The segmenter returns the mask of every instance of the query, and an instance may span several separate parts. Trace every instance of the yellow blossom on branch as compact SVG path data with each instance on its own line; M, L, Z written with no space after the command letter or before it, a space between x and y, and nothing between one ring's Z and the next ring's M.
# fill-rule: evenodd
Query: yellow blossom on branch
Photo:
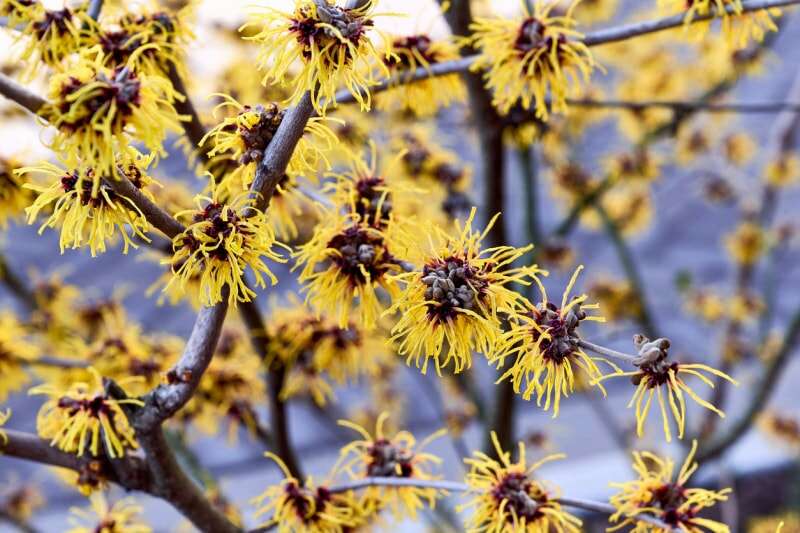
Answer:
M123 457L127 448L137 448L134 432L123 409L125 405L140 406L144 404L138 399L116 399L109 396L104 390L102 379L97 371L90 368L92 378L91 382L75 382L65 390L50 384L43 384L31 389L28 394L46 395L50 398L41 408L37 417L37 431L42 438L50 439L52 445L66 452L82 456L87 450L94 457L101 455L101 445L110 458Z
M0 401L5 401L10 393L20 390L29 382L30 378L23 365L33 362L39 353L37 346L30 341L27 330L10 311L3 311L0 315L0 378Z
M620 489L609 501L617 510L610 518L611 523L621 522L607 531L623 530L638 533L659 533L678 530L688 533L729 533L729 528L724 523L697 516L701 511L727 499L731 489L725 489L718 491L687 487L688 480L699 466L693 460L698 441L693 441L692 447L676 477L674 473L675 464L670 458L664 459L650 452L633 452L633 468L639 479L621 483L611 483L612 487ZM659 528L647 522L637 520L638 515L650 515L663 521L672 529Z
M239 30L256 30L255 34L243 37L260 45L259 68L264 71L263 84L290 85L293 91L287 102L296 104L306 91L310 91L315 110L323 115L328 105L336 102L335 93L343 85L357 100L364 111L371 108L370 86L376 84L375 64L380 75L387 76L389 72L382 59L392 56L389 50L381 54L367 35L373 30L376 0L369 0L354 8L343 8L328 0L294 0L294 11L290 13L268 8ZM292 70L298 61L301 65L299 72L292 74Z
M580 0L571 0L565 14L553 14L560 2L546 2L542 0L535 0L532 11L526 6L523 21L479 18L470 27L473 33L471 41L480 51L480 57L473 66L474 70L485 70L486 87L493 91L493 102L504 115L519 101L524 109L533 108L537 117L547 121L549 112L567 112L566 98L578 91L580 83L587 83L596 63L588 48L581 40L582 34L573 29L576 23L573 17L573 13Z
M422 481L436 479L430 471L431 466L441 464L441 458L423 451L427 444L447 433L444 429L435 432L418 444L412 434L406 431L400 431L390 438L384 432L384 424L390 414L383 412L377 419L374 436L362 426L346 420L340 420L339 425L350 428L360 434L363 438L350 442L341 449L340 458L334 471L343 470L349 473L354 480L368 478L416 479ZM361 500L364 507L379 510L387 506L391 508L395 517L400 520L406 517L416 519L418 511L427 507L433 508L437 499L442 493L436 489L423 487L387 487L371 486L364 491Z
M257 507L256 518L269 513L270 517L261 527L277 527L278 533L294 533L302 531L309 533L343 533L351 528L362 525L365 513L351 491L340 494L334 494L325 486L316 486L310 477L302 483L294 477L280 458L267 451L264 455L272 460L281 468L284 478L279 484L271 486L251 501Z
M678 438L683 439L686 419L686 394L698 404L724 418L724 413L719 409L699 396L686 382L684 377L694 376L713 389L714 384L704 372L723 379L738 386L736 381L725 373L703 364L689 364L670 361L668 357L669 341L662 338L651 341L644 336L636 335L633 340L638 351L638 357L634 363L638 370L624 372L620 371L598 378L595 383L601 382L609 378L629 376L636 389L628 407L635 407L637 426L637 435L642 437L645 423L655 396L662 419L664 433L667 443L671 441L669 410L676 424Z
M541 271L536 267L508 267L531 249L532 245L521 248L502 246L482 249L482 243L499 215L495 215L482 233L472 228L477 209L473 208L465 224L457 224L458 233L454 237L446 234L439 235L444 243L424 258L422 270L409 272L395 277L406 286L386 313L400 312L400 318L392 330L392 340L398 342L398 353L407 356L407 364L413 360L425 374L429 361L433 358L437 373L453 362L455 374L471 367L473 350L489 356L495 349L502 335L502 322L505 315L514 315L524 309L524 297L507 286L513 283L528 285Z
M96 196L102 178L113 178L119 174L116 164L116 154L126 152L134 140L141 142L147 150L159 156L165 154L162 144L168 133L182 132L180 121L188 119L175 111L174 102L183 100L184 96L176 92L168 80L160 76L137 73L128 66L111 69L94 60L83 57L72 64L63 72L52 76L49 86L49 103L39 113L58 130L50 147L62 156L70 166L82 160L94 168L92 196Z
M498 382L511 379L515 393L521 393L524 399L529 400L536 393L538 406L545 400L544 409L553 408L553 418L558 415L562 395L567 396L575 389L576 373L583 373L584 381L597 380L603 375L596 361L601 361L618 368L605 359L587 355L579 346L580 338L576 331L582 321L604 321L604 317L588 315L586 311L599 308L598 304L586 304L587 295L569 296L583 267L579 266L575 271L563 294L560 306L548 300L547 294L541 283L537 283L542 293L542 301L532 308L513 317L507 331L503 333L489 362L502 368L507 357L514 357L511 367L502 374Z
M123 241L123 253L127 253L130 247L138 247L133 238L138 237L146 241L150 225L133 201L117 193L97 178L97 168L89 166L80 166L67 170L50 163L43 163L37 166L18 169L19 174L43 174L55 180L46 187L30 183L24 186L39 194L32 205L26 209L29 224L34 223L41 212L52 209L52 213L40 227L39 234L48 227L60 229L60 247L62 254L67 247L75 249L88 245L93 256L106 251L106 245L120 235ZM148 188L157 183L146 172L155 157L140 154L130 146L125 155L118 155L116 161L116 174L125 177L150 200L154 200L153 194Z
M227 203L220 203L215 190L212 197L198 195L195 200L198 209L177 213L177 218L190 217L187 230L173 239L173 257L165 260L165 264L171 265L174 275L165 287L165 291L175 284L185 290L187 283L199 275L202 305L210 306L223 300L223 288L229 287L228 302L233 305L240 301L251 301L256 294L253 289L247 286L244 275L248 268L253 272L256 286L266 287L268 279L273 285L278 282L266 261L282 263L287 260L275 250L276 246L286 247L277 241L266 213L254 208L252 199L244 192Z
M564 458L564 454L552 454L532 464L527 463L525 445L520 441L517 461L511 462L511 453L502 449L496 434L492 432L492 440L498 460L482 452L475 452L474 456L464 461L470 467L466 479L472 499L467 503L457 507L458 512L472 508L472 514L464 526L467 533L489 532L494 533L580 533L582 524L581 520L563 509L556 500L557 493L534 477L534 473L546 462Z

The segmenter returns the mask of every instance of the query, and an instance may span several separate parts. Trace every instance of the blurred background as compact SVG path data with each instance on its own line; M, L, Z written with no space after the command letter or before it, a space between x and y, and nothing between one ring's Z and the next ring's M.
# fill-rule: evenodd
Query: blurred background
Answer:
M713 435L723 435L745 412L800 303L797 237L800 191L792 186L781 187L773 220L770 249L756 265L745 292L739 291L739 268L724 244L761 197L766 164L774 157L777 114L693 113L676 121L675 113L572 107L569 117L553 117L530 149L517 148L509 133L504 216L514 246L527 243L526 180L535 187L540 233L552 236L576 201L616 165L651 165L647 179L615 185L603 200L616 229L586 213L563 238L542 238L543 265L552 272L545 284L553 296L559 294L577 264L587 266L578 287L599 300L608 323L582 333L595 342L630 353L632 334L644 331L643 303L649 328L670 339L676 357L718 366L723 352L733 359L732 372L741 385L730 390L724 408L729 417L717 424ZM758 59L733 73L730 58L709 44L678 45L686 39L678 32L654 35L628 44L599 47L594 53L607 72L594 72L590 96L600 99L656 99L693 101L724 82L718 101L745 102L800 101L796 85L800 69L800 13L787 9L779 32L758 46ZM518 397L516 430L534 455L563 450L568 460L545 466L541 473L572 497L603 499L613 492L607 483L630 478L629 445L683 457L686 450L681 444L666 445L654 417L644 438L625 441L635 418L626 406L634 389L624 380L609 382L607 400L594 389L565 399L558 419ZM696 482L735 488L733 498L717 508L733 531L755 531L763 516L800 510L798 466L800 405L800 362L791 357L768 394L767 410L720 456L703 464ZM4 236L1 249L9 267L26 280L45 279L57 273L95 302L119 294L129 313L146 330L188 336L195 314L189 305L161 305L145 291L164 271L140 249L126 255L111 252L92 259L86 250L59 252L57 232L14 222ZM230 76L231 59L249 61L232 37L252 1L198 1L196 39L189 50L190 94L211 125L212 93L228 92L244 83L259 84L258 74ZM189 428L184 444L219 481L222 492L241 509L248 524L255 524L249 499L280 478L273 463L263 458L264 445L245 433L234 442ZM289 403L292 440L307 472L324 476L351 435L331 421L360 409L380 409L366 382L337 391L336 400L321 408L302 398ZM404 426L420 438L447 424L459 426L467 449L481 448L484 428L474 419L474 408L437 377L400 366L393 378L393 391L400 391ZM457 104L428 120L385 114L376 121L385 136L424 124L440 145L458 155L458 163L474 171L469 198L479 206L484 202L483 182L473 121L465 104ZM34 513L30 524L41 531L63 531L69 507L85 505L85 499L46 468L0 456L0 500L22 486L34 485L49 503ZM0 128L0 155L33 163L51 156L39 140L48 134L28 116L9 112L13 105L3 100ZM426 33L442 38L449 32L435 4L427 0L380 1L380 12L412 14L379 18L381 27L392 34ZM155 531L192 530L183 519L164 502L137 494ZM205 184L195 177L180 148L175 147L154 173L158 179L180 181L197 191ZM620 1L612 15L587 26L594 29L659 15L653 1ZM19 393L5 403L15 412L10 427L34 432L39 400ZM429 450L444 458L443 478L460 479L463 473L457 448L446 438L435 441ZM480 397L491 403L495 371L477 359L470 376ZM401 524L400 531L448 530L441 516L432 514L416 524ZM278 266L279 285L268 293L283 296L299 291L288 268ZM743 161L730 155L730 138L741 135L752 141L752 154ZM484 1L477 7L509 16L519 12L519 2ZM17 46L5 32L0 60L12 69ZM646 125L672 123L669 133L644 142ZM735 311L742 331L733 338L725 332ZM777 415L785 424L782 436L767 430ZM705 414L691 409L688 424L696 428ZM788 522L782 533L798 533L800 521ZM4 291L5 306L19 309L19 303ZM587 522L588 530L603 531L603 524ZM458 500L442 501L444 514ZM267 311L271 303L263 296L258 301ZM266 405L256 405L258 412L266 419ZM638 283L643 297L641 303L633 290ZM284 6L290 2L261 2L257 4ZM43 93L43 79L33 85ZM14 531L1 522L0 531Z

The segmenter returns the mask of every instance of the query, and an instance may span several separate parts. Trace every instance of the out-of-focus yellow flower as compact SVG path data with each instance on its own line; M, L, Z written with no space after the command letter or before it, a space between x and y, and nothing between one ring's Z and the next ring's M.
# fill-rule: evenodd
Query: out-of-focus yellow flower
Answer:
M9 13L9 22L16 21L11 27L21 26L17 39L22 40L24 45L20 58L25 63L28 76L32 76L41 66L45 65L60 70L62 61L77 51L88 42L82 27L88 20L85 5L75 8L64 6L60 9L46 9L42 2L26 0L6 0L0 11Z
M379 109L391 111L409 111L418 116L432 116L441 108L450 106L453 102L463 102L466 97L466 90L458 74L449 74L406 83L394 83L396 87L376 96L376 102ZM383 61L393 76L402 76L419 68L430 70L431 66L441 62L454 60L460 58L458 46L452 42L441 40L433 40L425 33L394 38L390 47L390 52Z
M576 330L583 320L604 322L604 317L587 315L586 310L598 309L598 304L584 304L588 298L585 294L571 298L570 293L583 267L579 266L571 278L563 294L560 307L548 300L546 291L541 283L537 281L543 300L525 313L518 313L512 320L508 329L498 341L496 351L490 358L490 362L503 369L506 357L514 357L513 364L499 377L498 382L510 379L517 394L521 393L524 399L529 400L535 392L538 406L545 398L544 409L547 410L553 405L553 418L558 415L562 395L566 397L573 391L576 373L586 373L589 380L596 380L603 375L595 361L609 362L604 359L588 356L578 345L580 339Z
M574 13L576 20L582 23L591 24L608 21L617 13L619 5L619 0L582 0L577 6Z
M407 365L413 360L425 374L429 361L433 359L438 374L453 361L455 374L471 367L473 350L488 356L493 353L502 334L502 317L506 314L513 315L523 310L525 298L507 286L513 283L528 285L541 271L536 266L513 268L507 268L531 249L531 245L521 248L504 246L482 249L482 243L499 215L494 216L483 232L475 231L473 224L477 209L473 208L465 224L458 223L456 236L440 235L443 244L424 258L422 271L412 271L395 277L406 285L387 313L400 312L400 318L392 330L392 340L398 342L398 353L407 356Z
M769 436L796 451L800 451L800 420L796 417L770 410L761 414L758 419L758 427Z
M98 168L83 166L68 170L50 163L43 163L37 166L18 169L19 174L43 174L54 180L47 186L28 184L24 185L38 194L32 205L26 209L29 224L34 223L40 213L52 209L52 213L39 229L40 234L48 227L60 227L60 247L62 254L67 247L75 249L88 245L92 256L105 252L108 243L120 236L123 242L123 253L127 253L130 247L139 247L133 239L137 237L149 242L147 234L151 225L132 200L118 194L106 184L97 179ZM150 200L154 200L153 192L149 188L158 183L146 173L153 160L153 155L144 156L131 147L126 155L117 157L117 173L127 179Z
M676 140L675 149L677 162L682 165L686 165L692 162L697 158L706 154L711 150L713 142L708 126L704 124L689 124L679 128Z
M270 518L260 526L269 528L276 527L279 533L295 533L300 531L310 533L343 533L363 524L366 514L352 491L341 493L333 493L325 486L316 486L310 476L303 484L293 476L280 458L268 451L265 456L275 461L283 473L285 478L278 484L269 487L251 502L257 507L256 518L270 513Z
M234 442L240 427L254 434L257 427L256 406L265 404L267 400L261 362L259 358L253 351L248 336L237 330L226 330L222 334L213 359L203 376L193 397L180 414L181 418L190 422L202 432L211 436L219 434L225 422L228 423L228 441Z
M6 486L0 487L0 509L8 516L21 522L27 522L32 518L33 514L45 504L45 499L41 492L33 484L11 478ZM2 419L2 413L0 413L0 419Z
M362 426L346 420L340 420L339 424L354 430L363 438L350 442L341 449L339 462L334 470L341 469L349 473L352 479L375 478L415 479L423 481L437 478L430 472L431 466L441 464L441 458L423 451L427 444L447 433L444 429L437 431L418 444L412 434L406 431L400 431L390 438L385 434L383 426L389 415L384 411L377 419L374 437ZM371 486L362 493L361 502L367 508L373 507L377 510L387 506L391 508L396 519L401 520L405 518L416 519L418 511L427 507L433 508L437 498L441 496L441 491L432 488L416 487L389 487Z
M723 153L728 162L736 166L742 166L749 162L755 154L757 147L755 142L750 135L742 132L729 134L722 140Z
M684 531L688 533L729 533L729 528L725 524L696 516L704 509L712 507L718 502L727 500L727 495L731 492L729 488L717 491L686 487L687 482L699 465L692 461L698 444L694 440L691 449L676 477L674 477L674 463L670 458L664 459L650 452L633 452L633 468L639 479L621 483L611 483L611 486L621 490L609 499L617 511L609 518L612 523L621 522L608 530L617 531L622 529L637 533L661 533L667 530L639 520L638 515L650 515L663 521L675 530Z
M0 442L6 443L8 438L4 431L3 433L2 426L11 418L11 410L7 408L6 412L0 411Z
M610 322L615 322L623 320L637 320L641 318L641 302L630 282L625 280L616 279L609 277L600 277L593 280L588 287L588 292L591 298L599 303L599 308L603 310L604 317Z
M392 56L390 50L380 53L367 35L374 29L374 23L376 0L369 0L354 8L343 8L330 1L295 0L293 13L267 8L242 27L240 31L257 30L255 34L242 37L260 45L259 68L264 71L263 84L290 84L294 90L288 102L295 105L306 91L310 91L314 107L319 114L324 114L328 105L336 102L335 93L343 85L354 97L364 112L371 108L370 86L376 84L376 71L385 77L390 73L383 60ZM289 73L298 60L302 66L296 74ZM378 32L384 42L388 44L390 40Z
M743 13L742 0L694 0L688 4L683 0L659 0L659 4L671 12L685 12L685 29L691 34L699 38L705 37L709 31L712 21L695 21L696 17L705 16L710 14L717 18L721 18L722 32L728 46L736 50L745 48L751 40L762 42L767 31L777 31L778 27L773 20L781 16L781 10L777 8L765 9Z
M748 521L747 533L793 533L800 530L800 513L792 511L775 515L753 518Z
M620 371L600 377L597 382L603 381L609 378L629 376L636 389L628 407L635 407L638 437L643 435L644 427L654 396L657 398L663 424L663 429L666 440L671 442L670 422L667 409L670 411L677 427L677 435L679 439L683 438L686 416L686 401L684 393L701 406L724 418L724 412L701 398L697 394L684 380L682 375L693 376L713 388L713 383L703 372L719 377L737 385L736 381L725 373L703 364L687 364L670 361L668 357L669 340L662 338L651 341L642 335L636 335L633 340L638 351L637 370L624 372Z
M134 432L123 409L124 405L142 406L144 402L134 399L115 399L105 393L100 375L91 368L92 382L75 382L66 390L45 383L31 389L28 394L44 394L50 398L41 408L37 417L37 431L42 438L50 439L52 445L66 452L82 456L87 449L94 458L100 455L102 445L110 458L123 457L127 448L137 448Z
M718 294L710 290L691 290L686 294L684 307L686 312L698 317L709 323L715 323L722 319L726 314L727 310L725 300Z
M25 370L24 365L34 361L40 350L29 340L28 333L13 313L4 310L0 315L0 377L0 402L4 402L8 397L9 393L19 391L30 382L30 378Z
M95 493L90 496L91 508L87 510L74 507L70 509L71 515L69 521L72 526L67 532L68 533L150 533L154 530L142 520L140 516L144 511L133 498L125 498L110 504L102 493Z
M363 376L371 376L371 381L379 379L379 374L394 361L393 353L387 348L384 335L380 329L371 331L351 322L342 327L334 320L321 313L315 312L304 305L293 302L290 307L276 309L268 321L266 340L267 364L285 368L288 373L280 396L285 399L301 395L309 395L320 407L333 397L333 385L343 385Z
M0 157L0 229L6 230L10 221L18 219L22 215L24 211L33 201L33 194L29 187L24 187L24 181L17 171L24 166L14 159Z
M49 103L39 113L58 130L50 146L65 159L69 167L84 162L93 168L91 194L96 197L102 178L115 179L120 173L117 163L117 154L126 153L135 139L157 156L165 154L162 144L168 133L182 133L180 122L187 118L176 113L173 103L184 99L165 77L134 72L130 67L107 68L97 61L82 57L63 72L52 76L49 86Z
M604 166L609 179L625 183L633 183L648 184L657 180L661 173L661 161L659 157L644 147L639 147L628 153L623 153L610 157L605 161Z
M525 444L520 442L517 462L511 462L511 453L503 450L494 431L492 437L498 461L482 452L475 452L474 456L465 460L470 469L466 478L472 498L468 503L458 506L458 512L473 508L472 514L464 526L468 533L491 532L496 533L580 533L582 521L563 509L557 501L558 493L533 477L535 472L546 462L564 458L563 454L550 455L532 464L527 464Z
M573 29L576 23L572 15L579 0L572 0L565 13L556 15L552 13L559 3L535 0L532 11L525 5L524 19L520 21L482 18L478 18L470 27L473 33L472 42L480 51L481 55L472 68L476 70L486 70L485 76L487 87L493 91L493 102L504 115L517 103L521 102L523 108L530 109L532 104L537 117L546 120L550 112L567 112L566 98L578 91L581 82L587 83L596 63L591 53L581 40L582 34Z
M102 25L92 22L92 31L97 34L91 37L99 43L87 53L98 52L104 65L111 68L130 66L134 71L149 75L160 75L168 77L172 66L180 73L182 78L186 78L184 49L195 36L191 28L191 22L195 6L195 2L188 2L186 6L174 11L161 9L144 10L144 12L136 12L136 4L126 5L127 13L111 21L104 19Z
M784 187L796 184L800 179L800 157L795 153L782 153L777 160L771 161L767 164L764 170L764 178L767 184L773 187Z
M170 265L174 274L164 290L176 284L185 291L189 282L199 276L201 292L200 299L203 305L210 306L223 300L223 288L229 287L228 302L233 305L240 301L251 301L256 294L245 282L245 271L249 268L254 275L256 287L266 287L266 277L273 285L278 282L265 260L282 263L287 260L273 248L278 245L287 248L277 241L267 214L254 208L252 199L245 192L225 203L221 203L215 190L212 197L200 195L196 196L197 209L178 213L176 217L191 217L187 229L173 240L174 255L164 262Z
M765 231L760 225L755 222L749 221L744 221L731 233L725 237L725 245L727 250L731 256L737 263L747 266L755 264L762 256L767 249L768 241L767 235Z

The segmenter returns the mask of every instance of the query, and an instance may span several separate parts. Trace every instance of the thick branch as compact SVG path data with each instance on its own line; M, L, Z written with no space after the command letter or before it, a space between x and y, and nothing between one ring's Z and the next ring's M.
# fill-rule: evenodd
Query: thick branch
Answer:
M87 13L89 17L95 20L98 20L99 16L104 4L104 0L91 0L91 1L87 10Z
M156 427L151 431L138 437L139 443L146 453L148 467L153 475L153 486L150 492L166 500L191 521L199 530L216 533L238 533L240 530L209 502L198 485L188 478L178 463L173 452L168 445L161 427Z
M228 306L227 290L223 290L222 301L211 307L204 307L199 312L181 358L168 374L169 383L160 385L146 396L146 404L136 418L137 435L152 431L162 422L174 414L189 401L201 378L211 361L217 345Z

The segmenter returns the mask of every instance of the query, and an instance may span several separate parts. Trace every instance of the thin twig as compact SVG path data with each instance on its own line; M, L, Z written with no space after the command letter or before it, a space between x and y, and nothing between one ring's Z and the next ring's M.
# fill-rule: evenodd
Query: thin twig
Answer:
M27 285L10 267L4 254L0 254L0 278L12 295L31 312L35 307L35 295Z
M645 286L633 255L616 223L600 203L595 203L594 208L596 213L600 216L607 234L610 238L629 283L639 303L639 321L646 335L651 338L658 338L658 334L654 320L650 312Z
M117 179L112 178L103 180L107 185L119 195L131 201L150 224L160 231L171 240L185 231L185 227L172 216L159 206L154 203L150 200L138 189L133 184L128 178L120 174Z
M99 17L104 4L104 0L91 0L91 1L87 10L87 15L91 18L96 21Z
M654 20L622 25L590 33L581 40L586 46L591 47L621 41L678 27L685 25L685 14L678 14ZM369 88L372 94L390 89L400 84L410 83L430 78L468 71L479 58L480 54L471 54L459 59L435 64L428 67L421 67L409 72L400 72ZM663 102L653 101L651 106L695 110L705 110L721 112L736 111L719 104L707 107L699 103L671 102L667 101ZM757 0L743 3L741 12L746 13L770 8L800 4L800 0ZM611 101L605 106L603 102L591 99L575 99L568 103L590 107L644 107L647 103ZM756 103L752 104L732 104L746 110L741 112L778 112L773 106L782 104L788 108L798 108L798 103ZM355 102L355 97L347 89L336 93L336 101L341 104ZM707 14L694 16L690 24L706 21L715 17L717 13L713 10ZM445 17L452 18L459 17L463 20L470 21L454 8L445 13ZM733 4L726 6L726 13L734 14L736 8ZM467 35L470 30L461 23L462 35Z
M193 103L183 80L174 62L169 63L168 77L175 91L182 95L183 99L176 99L173 105L178 113L189 117L189 121L183 121L182 124L186 135L195 150L199 150L202 158L206 151L200 144L206 133L206 130Z
M84 369L90 366L88 362L84 361L66 359L47 356L40 356L35 359L29 360L20 359L19 362L29 366L43 366L66 369Z
M583 348L590 350L600 355L603 355L609 357L635 365L639 358L636 356L628 354L602 346L593 343L582 339L578 341L578 345Z
M34 114L38 114L42 107L48 104L46 100L18 83L8 76L0 73L0 94L13 101L27 110Z

